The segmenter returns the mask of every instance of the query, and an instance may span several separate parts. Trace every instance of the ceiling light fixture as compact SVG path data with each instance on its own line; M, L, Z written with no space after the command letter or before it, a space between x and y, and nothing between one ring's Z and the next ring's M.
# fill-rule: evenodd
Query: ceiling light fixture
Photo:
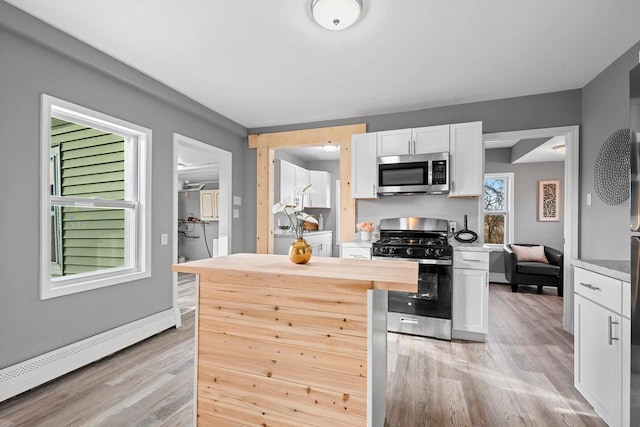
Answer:
M362 0L312 0L311 5L311 11L312 15L318 24L325 28L332 30L342 30L354 24L358 19L362 11Z
M554 146L553 148L557 153L564 154L566 150L566 147L563 143L562 145Z
M329 152L333 152L337 150L338 148L337 146L333 145L325 145L322 147L324 151Z

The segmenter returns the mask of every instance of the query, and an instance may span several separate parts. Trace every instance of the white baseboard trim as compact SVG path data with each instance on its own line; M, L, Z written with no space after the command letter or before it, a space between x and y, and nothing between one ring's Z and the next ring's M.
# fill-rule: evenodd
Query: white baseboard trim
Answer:
M474 332L464 331L452 330L452 338L478 342L486 342L486 334Z
M172 308L167 310L110 330L8 367L0 370L0 402L54 379L114 353L176 325L176 317L175 312Z
M489 278L490 282L499 283L509 283L506 279L505 275L504 273L500 273L490 272L490 276Z

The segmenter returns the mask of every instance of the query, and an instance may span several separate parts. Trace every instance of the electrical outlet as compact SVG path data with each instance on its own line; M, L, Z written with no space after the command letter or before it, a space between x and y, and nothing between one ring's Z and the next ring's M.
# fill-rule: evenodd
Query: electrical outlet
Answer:
M587 193L586 196L586 202L587 206L591 206L592 202L592 195L591 193Z
M233 209L233 217L234 219L238 219L240 218L240 214L238 209Z
M455 233L455 232L457 228L456 221L449 221L449 225L450 231L451 233Z
M162 234L161 235L161 245L167 245L168 243L168 234L164 233Z
M241 197L237 196L233 196L233 205L240 206L241 204Z

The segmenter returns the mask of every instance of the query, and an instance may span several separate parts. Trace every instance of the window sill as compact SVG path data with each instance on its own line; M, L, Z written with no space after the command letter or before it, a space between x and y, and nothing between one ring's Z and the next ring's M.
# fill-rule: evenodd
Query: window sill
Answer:
M79 283L55 284L50 281L42 284L41 289L40 299L44 300L77 293L106 287L130 282L148 278L152 275L148 272L142 271L129 270L118 274L105 277L88 278Z

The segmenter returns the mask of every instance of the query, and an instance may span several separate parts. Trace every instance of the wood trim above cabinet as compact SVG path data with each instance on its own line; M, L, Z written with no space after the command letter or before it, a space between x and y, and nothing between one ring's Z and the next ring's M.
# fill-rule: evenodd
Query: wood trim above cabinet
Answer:
M273 162L275 149L330 144L340 145L340 237L342 241L351 241L355 235L355 200L351 198L351 135L366 132L366 123L358 124L292 131L249 135L248 140L249 147L258 149L257 157L256 222L256 253L273 253L274 246L273 237L274 232L273 215L271 208L274 202L274 171Z

